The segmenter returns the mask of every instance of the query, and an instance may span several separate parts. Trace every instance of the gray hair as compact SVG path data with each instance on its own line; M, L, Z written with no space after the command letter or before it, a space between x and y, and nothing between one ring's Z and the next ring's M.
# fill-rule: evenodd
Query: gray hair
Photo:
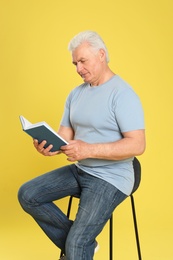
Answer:
M80 45L85 42L86 42L97 51L101 49L103 49L105 51L106 55L106 60L108 64L109 60L109 56L107 48L104 42L100 36L96 32L92 31L82 31L84 32L80 32L80 33L73 37L68 46L68 50L71 52L72 52Z

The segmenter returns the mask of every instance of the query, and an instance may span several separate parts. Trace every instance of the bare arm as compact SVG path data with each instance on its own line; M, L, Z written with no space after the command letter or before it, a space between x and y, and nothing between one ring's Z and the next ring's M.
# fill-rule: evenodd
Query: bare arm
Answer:
M140 155L144 152L145 148L145 131L143 130L134 130L136 131L132 131L124 133L123 132L123 137L121 140L114 142L111 143L89 144L79 140L74 140L69 142L69 145L65 146L62 147L62 151L67 155L69 161L73 162L74 161L80 160L88 158L93 158L111 160L121 160L135 156Z
M68 142L71 140L73 140L74 136L74 132L72 128L63 126L60 126L59 131L58 129L58 134Z
M144 152L145 148L145 134L144 130L137 130L135 131L127 132L123 134L124 138L116 142L112 143L105 144L101 144L96 147L93 147L93 153L96 154L94 158L98 158L112 160L120 160L128 158L135 156L140 155Z

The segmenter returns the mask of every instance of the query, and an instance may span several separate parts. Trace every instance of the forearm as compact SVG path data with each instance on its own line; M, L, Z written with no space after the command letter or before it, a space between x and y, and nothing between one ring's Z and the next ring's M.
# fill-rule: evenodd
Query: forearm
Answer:
M72 128L68 127L60 126L59 131L58 129L58 134L68 142L71 140L73 140L74 136L74 133Z
M145 148L145 142L141 141L140 143L138 142L136 142L130 138L124 138L116 142L111 143L99 144L89 144L89 158L103 159L108 160L121 160L129 158L135 156L140 155L144 152Z
M84 142L85 141L77 140L71 140L68 145L61 147L62 152L67 156L69 161L77 161L89 158L91 158L109 160L121 160L125 159L139 155L143 153L145 149L145 134L144 130L138 130L129 132L123 134L123 138L120 140L115 142L109 143L97 143L93 144Z

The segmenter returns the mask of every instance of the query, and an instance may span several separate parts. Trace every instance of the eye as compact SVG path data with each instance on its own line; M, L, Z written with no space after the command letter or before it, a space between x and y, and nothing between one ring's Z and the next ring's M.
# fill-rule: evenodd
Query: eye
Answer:
M82 59L76 62L74 60L73 63L72 61L73 65L77 66L78 63L82 63L83 64L87 62L87 60L86 59Z
M87 62L86 58L85 60L81 60L82 65L83 64Z

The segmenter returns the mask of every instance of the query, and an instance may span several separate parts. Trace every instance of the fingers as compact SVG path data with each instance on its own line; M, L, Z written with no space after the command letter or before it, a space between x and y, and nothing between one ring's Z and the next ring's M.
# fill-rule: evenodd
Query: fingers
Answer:
M45 156L50 156L55 155L60 153L60 151L53 152L49 151L52 149L53 145L49 145L49 146L45 148L45 146L47 142L45 141L46 140L42 141L39 145L38 140L34 139L33 142L34 146L39 153Z
M79 157L80 159L80 153L79 153L77 148L71 145L65 145L67 146L62 146L61 149L62 153L66 155L67 156L67 160L71 162L74 162L78 160Z
M39 145L38 140L34 139L33 143L34 145L34 146L38 152L42 152L44 149L44 147L46 143L45 139L44 141L42 141Z

